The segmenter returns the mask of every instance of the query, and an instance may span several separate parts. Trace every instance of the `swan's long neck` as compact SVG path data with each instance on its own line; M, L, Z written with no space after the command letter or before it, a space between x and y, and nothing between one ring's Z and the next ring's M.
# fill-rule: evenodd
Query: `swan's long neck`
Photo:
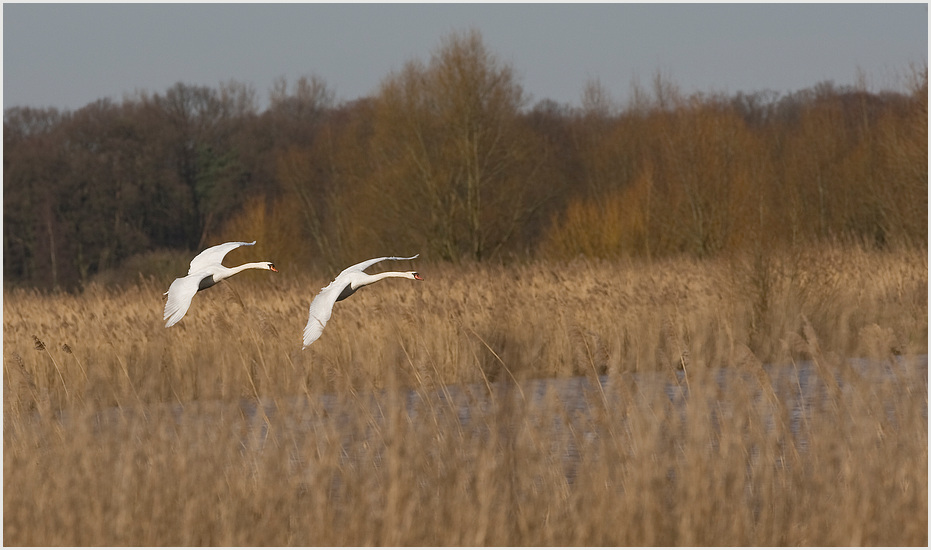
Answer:
M363 273L364 278L360 278L358 282L355 286L355 288L372 284L386 278L392 277L413 279L413 276L407 272L394 272L390 271L388 272L383 272L371 275Z
M214 277L217 281L230 277L248 269L267 269L267 264L263 262L251 262L253 263L248 263L238 266L226 268L225 265L223 272Z

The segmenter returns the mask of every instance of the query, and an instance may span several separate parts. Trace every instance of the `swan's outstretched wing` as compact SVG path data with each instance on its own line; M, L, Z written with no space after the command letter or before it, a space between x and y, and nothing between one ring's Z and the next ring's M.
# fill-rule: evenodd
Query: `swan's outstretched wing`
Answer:
M167 293L167 299L165 307L163 319L167 320L165 327L170 327L180 321L189 309L192 299L198 290L200 280L210 274L205 272L198 272L173 280Z
M241 246L250 246L255 245L256 241L250 242L229 242L214 246L206 249L196 256L190 263L189 275L221 263L226 255L232 250Z
M308 322L303 333L303 349L308 346L320 337L326 324L331 316L333 308L342 289L349 283L342 274L327 286L322 289L314 298L310 306Z

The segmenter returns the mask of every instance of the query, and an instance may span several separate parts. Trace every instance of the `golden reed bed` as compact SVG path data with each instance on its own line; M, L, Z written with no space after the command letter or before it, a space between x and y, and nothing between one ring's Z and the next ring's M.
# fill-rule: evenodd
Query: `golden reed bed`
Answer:
M514 267L414 264L426 281L384 281L338 304L322 338L302 353L301 334L311 297L335 275L305 276L280 265L281 274L245 274L203 292L179 325L166 330L160 317L169 280L144 279L120 290L93 286L78 295L4 291L4 543L12 545L687 545L927 545L927 251L872 252L836 247L796 253L707 261L533 263ZM574 377L609 381L581 395L573 408L554 397L528 398L530 380ZM794 365L808 365L815 379L808 407L797 408L784 397ZM451 408L447 386L475 388L468 420ZM867 375L848 367L843 357L861 357L885 368ZM669 384L687 387L689 399L670 401ZM720 384L720 366L728 366L726 391ZM778 371L761 368L764 363L789 366ZM401 397L418 395L416 408Z

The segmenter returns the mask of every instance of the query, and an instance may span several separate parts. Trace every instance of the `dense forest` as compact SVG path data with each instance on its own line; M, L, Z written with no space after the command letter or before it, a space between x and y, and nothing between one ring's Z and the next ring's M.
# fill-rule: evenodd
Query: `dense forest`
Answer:
M527 258L712 256L743 250L765 250L847 239L873 246L927 246L927 66L912 71L901 91L876 92L824 83L792 93L685 94L659 75L648 86L632 85L632 99L621 106L596 80L583 85L581 107L573 108L544 99L532 102L521 86L516 70L488 51L477 31L449 35L427 61L413 60L384 78L374 96L343 102L317 77L275 81L262 111L253 87L232 81L213 88L178 83L162 93L140 92L121 101L99 100L75 111L21 107L4 111L4 284L75 290L95 277L173 250L192 252L225 240L257 240L264 256L287 268L332 270L372 256L415 254L434 261L513 261Z

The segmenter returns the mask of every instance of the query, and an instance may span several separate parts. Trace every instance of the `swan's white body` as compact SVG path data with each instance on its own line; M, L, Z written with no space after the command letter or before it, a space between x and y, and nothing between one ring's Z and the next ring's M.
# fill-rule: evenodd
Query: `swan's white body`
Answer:
M344 270L328 285L321 290L312 301L309 311L309 319L303 333L303 348L307 347L320 337L325 326L331 316L332 310L336 302L346 298L363 286L371 284L388 277L406 278L416 280L424 280L417 272L384 272L372 275L366 274L363 270L383 260L411 260L417 258L419 254L412 257L381 257L365 261L349 267Z
M188 310L195 294L200 290L206 289L220 281L247 269L264 269L278 272L273 263L269 262L259 262L249 263L230 268L221 265L222 260L230 251L241 246L253 246L254 242L229 242L214 246L204 250L191 261L188 275L174 280L165 294L168 296L163 317L167 321L165 327L170 327L180 321Z

